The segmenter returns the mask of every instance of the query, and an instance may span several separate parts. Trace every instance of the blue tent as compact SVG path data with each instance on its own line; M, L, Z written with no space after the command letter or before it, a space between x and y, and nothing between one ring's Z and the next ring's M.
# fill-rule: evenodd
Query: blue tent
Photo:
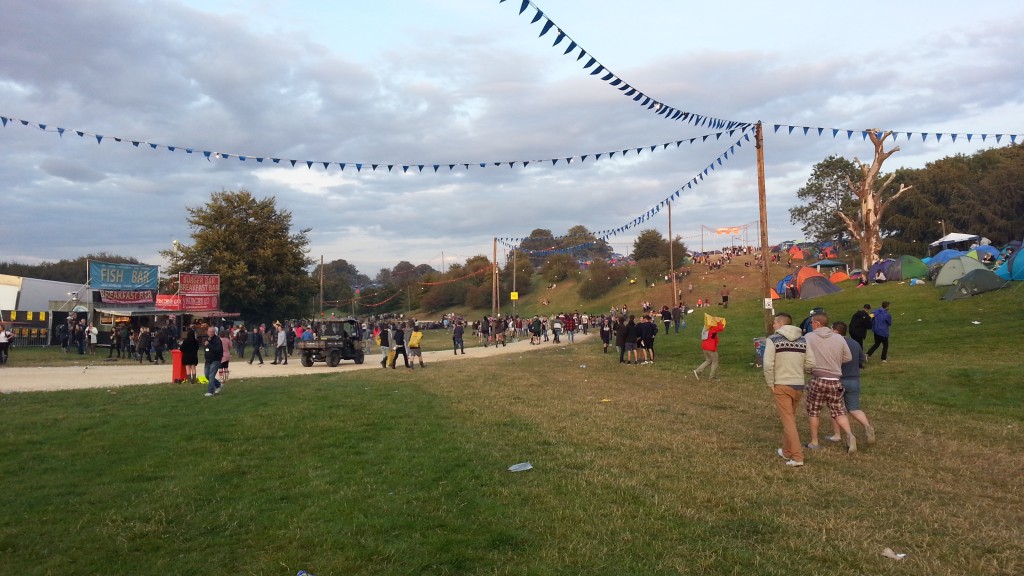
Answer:
M776 291L780 296L784 297L788 297L788 293L786 289L793 276L794 275L790 274L785 277L777 283L776 287Z
M865 280L870 283L874 283L877 276L878 272L882 271L884 275L885 268L895 260L892 259L882 259L872 264L868 272L868 276Z
M966 252L962 252L954 249L947 249L941 251L926 261L929 264L945 263L954 258L956 258L966 254Z
M1024 280L1024 258L1020 257L1021 252L1016 252L995 270L995 274L1000 278L1004 280Z

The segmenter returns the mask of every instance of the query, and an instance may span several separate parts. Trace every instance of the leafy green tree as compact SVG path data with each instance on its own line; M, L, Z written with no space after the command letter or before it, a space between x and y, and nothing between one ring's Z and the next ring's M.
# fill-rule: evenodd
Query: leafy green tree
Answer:
M636 266L636 273L645 282L645 286L650 286L651 282L656 282L662 279L668 272L668 262L666 258L658 257L651 257L638 260Z
M855 197L851 194L849 182L857 183L860 178L860 172L854 163L842 157L833 155L816 164L808 181L796 194L802 204L789 209L792 224L801 224L805 237L821 242L826 241L837 241L851 237L845 224L838 214L843 213L852 218L857 218L858 203Z
M579 268L579 264L573 256L567 253L550 254L542 265L540 272L547 281L552 283L556 283L565 279L576 272Z
M354 295L354 289L368 286L372 281L365 275L360 273L354 266L343 259L339 259L323 264L323 293L325 301L339 301L350 300ZM312 271L311 276L315 283L319 286L321 275L321 265L317 264Z
M272 320L309 316L318 287L306 271L313 262L308 256L308 229L292 232L292 213L277 208L275 198L256 199L249 191L226 191L214 192L206 206L185 208L193 242L160 252L170 263L168 271L171 275L180 272L220 274L221 308L227 311L237 311L247 320Z
M591 263L583 280L578 287L578 292L581 297L587 299L596 299L607 294L624 281L627 271L626 267L611 267L605 259L594 259Z
M600 240L583 225L576 225L569 229L565 236L561 240L564 247L579 247L573 250L577 257L586 260L591 260L597 258L607 258L613 251L610 245L603 239Z
M515 281L515 290L522 297L530 293L531 290L532 280L535 270L533 265L529 258L525 257L516 250L514 257L510 254L501 273L500 281L503 292L502 298L508 297L506 293L511 293L513 288L513 276Z
M634 260L638 261L650 258L660 258L666 251L667 243L663 235L657 230L653 229L649 229L641 232L634 241L633 250L631 256Z

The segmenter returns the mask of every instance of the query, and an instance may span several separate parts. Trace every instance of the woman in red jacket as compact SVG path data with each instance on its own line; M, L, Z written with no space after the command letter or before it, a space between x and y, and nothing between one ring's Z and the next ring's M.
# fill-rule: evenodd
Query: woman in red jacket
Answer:
M715 326L707 327L703 338L701 344L705 360L700 366L693 371L693 372L698 381L705 368L710 367L708 379L715 379L719 363L717 348L718 348L718 336L724 329L724 323L720 320Z

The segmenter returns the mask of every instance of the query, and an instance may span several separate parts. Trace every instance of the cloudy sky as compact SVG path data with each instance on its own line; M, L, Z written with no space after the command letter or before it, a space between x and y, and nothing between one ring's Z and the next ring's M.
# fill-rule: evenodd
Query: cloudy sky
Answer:
M860 2L855 5L815 1L700 3L677 0L539 0L520 14L521 0L258 1L0 0L0 115L15 120L0 129L0 260L34 263L105 251L162 265L158 251L190 240L185 207L202 206L214 191L246 189L292 213L296 228L311 228L311 258L346 259L370 276L402 260L436 266L491 252L493 237L521 237L540 227L560 233L580 223L592 230L619 229L675 193L672 228L692 247L719 245L725 238L701 235L702 227L740 226L758 220L755 151L750 141L718 161L742 133L708 137L720 128L664 118L582 67L592 58L653 101L701 116L764 124L770 242L801 237L787 215L814 164L832 154L868 159L872 147L859 136L832 138L832 129L883 128L906 133L886 168L919 167L943 157L998 145L979 134L1024 134L1024 81L1019 60L1024 48L1024 5L1003 1ZM617 251L629 252L635 231L653 227L668 233L664 209L648 221L609 240ZM938 141L919 133L973 134ZM775 124L814 128L808 132L772 129ZM712 164L716 166L696 186L685 186ZM559 29L569 37L553 48ZM547 21L556 25L538 38Z

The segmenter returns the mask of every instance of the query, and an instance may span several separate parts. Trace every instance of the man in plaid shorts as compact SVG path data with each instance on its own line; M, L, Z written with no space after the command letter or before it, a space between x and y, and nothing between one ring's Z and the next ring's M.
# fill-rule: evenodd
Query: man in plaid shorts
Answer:
M832 417L846 434L848 441L848 453L853 454L857 449L856 440L850 427L844 399L844 389L841 382L842 363L852 361L852 354L844 338L830 330L828 315L820 310L811 317L811 330L805 335L808 351L813 354L815 366L808 388L806 400L806 409L809 420L811 440L806 447L812 450L819 449L818 436L821 408L827 405Z

